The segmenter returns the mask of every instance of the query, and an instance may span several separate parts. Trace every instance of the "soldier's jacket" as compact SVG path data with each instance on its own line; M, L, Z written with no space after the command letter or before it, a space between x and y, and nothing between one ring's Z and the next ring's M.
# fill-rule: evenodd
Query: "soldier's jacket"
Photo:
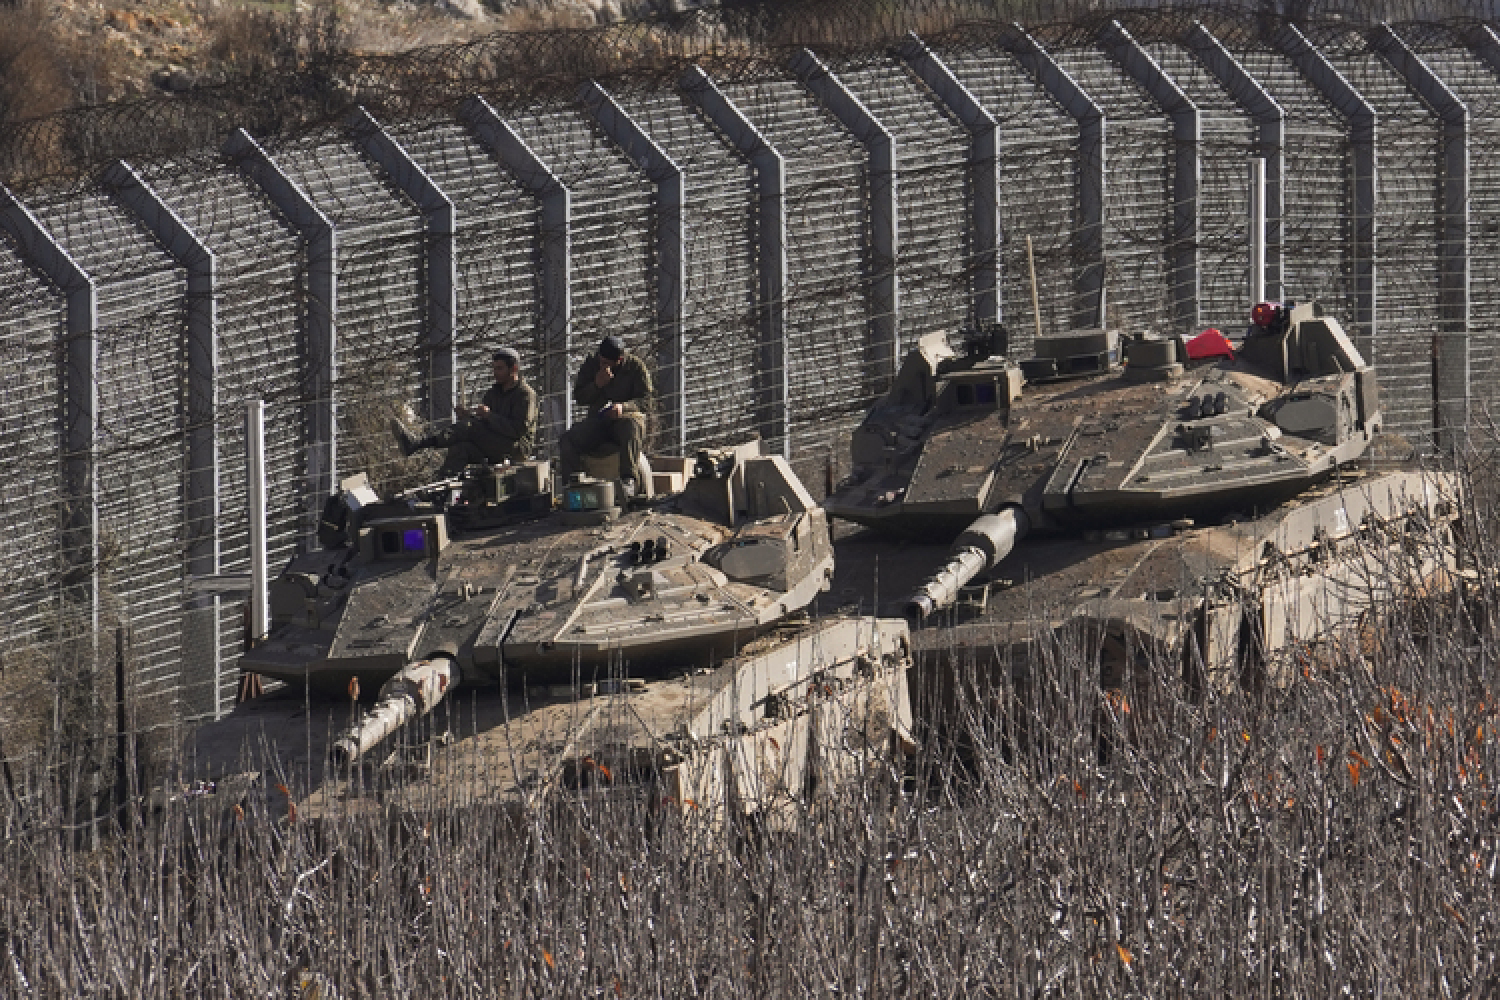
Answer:
M597 354L593 355L584 363L575 380L573 394L576 402L595 411L607 403L621 403L626 414L638 414L644 411L646 402L653 393L652 379L643 362L633 354L627 353L623 359L615 365L613 379L603 388L596 386L594 381L600 366Z
M522 457L530 456L534 448L538 416L537 395L523 377L510 389L503 389L498 385L492 385L482 398L482 402L490 411L482 418L475 418L476 429L481 430L485 437L499 439L512 448L495 450L511 450Z

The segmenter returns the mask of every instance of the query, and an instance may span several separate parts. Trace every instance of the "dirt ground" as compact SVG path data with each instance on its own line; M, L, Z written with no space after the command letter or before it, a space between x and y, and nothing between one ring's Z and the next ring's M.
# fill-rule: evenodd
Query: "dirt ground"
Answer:
M187 91L271 66L284 68L289 58L305 57L322 49L379 55L466 41L492 31L584 26L619 9L611 0L554 0L497 11L477 0L280 0L274 3L255 0L0 0L0 121L22 121L69 108Z

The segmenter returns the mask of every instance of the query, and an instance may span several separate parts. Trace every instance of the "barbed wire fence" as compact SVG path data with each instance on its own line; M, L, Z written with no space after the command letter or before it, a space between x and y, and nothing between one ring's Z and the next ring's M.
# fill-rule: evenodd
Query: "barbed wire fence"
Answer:
M110 728L118 630L141 729L159 733L227 710L246 633L241 601L192 590L190 578L247 570L243 413L249 399L267 402L272 563L309 543L320 501L338 476L364 470L385 486L416 481L432 460L402 458L386 430L389 417L438 422L488 384L488 353L503 342L521 348L528 376L550 402L543 448L563 423L567 380L600 336L619 333L652 367L661 391L653 428L658 448L691 450L759 433L814 485L842 474L846 434L921 335L1000 321L1020 354L1033 336L1105 320L1128 330L1239 325L1248 286L1247 158L1280 156L1276 294L1327 302L1381 367L1395 428L1425 441L1453 390L1433 360L1450 304L1442 256L1456 225L1444 208L1446 118L1371 38L1381 19L1464 97L1471 167L1464 394L1476 407L1490 399L1497 298L1481 277L1499 267L1491 211L1500 180L1489 157L1500 85L1471 4L1308 4L1295 11L1219 3L1102 11L1069 3L945 3L806 4L707 11L592 30L503 36L395 57L332 56L269 83L225 82L181 98L75 111L5 130L0 173L13 192L0 241L0 430L10 522L1 603L4 758L36 739ZM1127 70L1121 47L1143 51L1196 109L1198 140L1183 141L1159 83ZM1281 112L1281 145L1268 148L1263 116L1192 32L1197 23ZM1361 235L1364 156L1376 170L1375 243ZM1336 75L1358 94L1380 130L1371 144L1349 101L1329 90ZM982 152L992 124L999 157ZM992 197L997 225L980 225Z

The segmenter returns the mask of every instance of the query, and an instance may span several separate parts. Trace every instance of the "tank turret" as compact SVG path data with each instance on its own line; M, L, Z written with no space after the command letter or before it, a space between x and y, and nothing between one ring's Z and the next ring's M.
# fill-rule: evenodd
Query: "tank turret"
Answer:
M496 682L525 675L534 683L568 680L574 673L624 661L634 670L659 672L699 659L728 656L739 643L808 605L827 585L834 561L824 513L781 456L762 456L754 444L700 456L680 493L626 506L609 482L578 475L554 492L546 462L474 469L462 476L378 499L361 476L348 480L324 512L321 549L295 557L271 587L272 632L266 640L243 656L243 668L278 680L312 685L337 696L353 677L375 686L442 649L456 663L460 680Z
M929 538L959 538L953 561L913 598L912 611L927 613L951 600L961 583L1004 557L989 558L989 517L1012 510L1008 536L1126 528L1184 520L1213 523L1229 512L1265 511L1290 499L1362 456L1382 424L1375 374L1335 319L1316 306L1266 303L1256 307L1253 324L1237 345L1215 330L1196 337L1122 336L1114 330L1083 330L1038 339L1034 356L1017 361L997 356L957 355L940 335L929 335L909 354L891 390L854 432L852 474L826 503L831 514L887 531Z

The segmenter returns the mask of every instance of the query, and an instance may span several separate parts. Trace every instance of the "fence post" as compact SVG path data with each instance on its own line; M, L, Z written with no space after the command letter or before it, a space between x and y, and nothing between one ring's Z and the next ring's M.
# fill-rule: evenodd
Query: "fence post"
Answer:
M1267 227L1267 164L1266 158L1259 157L1251 159L1249 183L1250 200L1249 213L1250 248L1249 301L1252 305L1264 301L1266 297Z
M308 356L307 399L310 408L307 489L308 511L304 532L310 543L315 539L323 499L334 491L337 465L337 412L336 383L338 371L337 308L337 234L334 225L318 210L307 195L243 129L236 130L225 143L224 152L240 171L261 189L303 239L307 255Z
M1284 24L1273 37L1273 46L1287 57L1309 83L1336 108L1349 125L1353 162L1354 206L1352 252L1355 281L1355 317L1358 345L1367 363L1377 364L1378 313L1376 252L1378 235L1376 217L1377 166L1375 153L1378 123L1376 111L1294 25Z
M129 631L125 623L116 626L115 645L116 772L116 805L122 809L132 809L138 795L140 776L137 768L135 724L128 667Z
M802 49L791 59L791 68L808 91L867 148L869 159L871 314L867 352L868 370L874 375L866 390L871 397L885 393L894 377L899 359L900 306L897 262L899 253L897 148L895 139L825 64L808 49Z
M56 241L29 209L5 186L0 183L0 225L15 238L22 254L65 294L66 326L62 348L62 387L64 402L58 441L62 452L62 498L67 507L62 520L62 549L71 570L67 596L80 617L87 636L84 654L91 666L96 661L100 608L97 440L98 310L96 286L92 278Z
M125 161L117 161L105 170L101 184L140 221L187 273L187 404L185 426L187 446L186 509L187 546L185 572L188 577L211 577L220 573L219 451L216 430L218 364L217 343L216 257L193 231ZM183 630L194 633L193 640L184 640L184 647L198 646L210 649L214 717L219 715L220 641L220 598L216 593L191 596Z
M1460 443L1455 435L1467 424L1470 394L1470 368L1469 223L1470 200L1469 109L1436 74L1388 25L1382 24L1371 30L1370 45L1439 116L1442 122L1443 169L1440 175L1443 201L1440 243L1440 297L1433 372L1434 420L1438 442L1451 449Z
M999 44L1017 60L1078 124L1080 132L1077 170L1079 177L1079 222L1074 235L1074 253L1080 264L1076 282L1077 306L1073 321L1075 327L1105 326L1107 313L1106 254L1104 237L1107 152L1107 122L1103 111L1065 70L1020 25L1012 25L1000 31Z
M268 599L269 580L266 505L267 492L264 415L264 402L258 398L248 401L246 412L246 487L250 564L250 621L249 638L254 643L265 638L269 630Z
M456 210L452 201L409 155L362 106L347 118L346 127L358 148L385 172L395 186L412 199L423 215L425 230L426 330L427 418L435 423L453 421L457 399L457 371L455 335L457 310Z
M1201 122L1198 108L1118 21L1112 21L1100 32L1100 46L1126 73L1146 90L1172 120L1174 150L1172 236L1169 248L1174 319L1184 327L1196 329L1200 322L1200 295L1201 277L1199 257L1200 229Z
M758 259L759 377L756 425L768 450L790 458L790 400L785 292L787 283L786 174L784 158L700 67L689 68L679 82L680 89L750 162L755 172L758 194L756 205Z
M909 33L898 52L920 79L970 132L969 168L971 191L971 261L967 263L972 276L972 314L977 326L998 323L1003 319L1003 305L1000 295L1000 150L1001 138L998 123L941 59L914 33Z
M1254 156L1264 160L1264 297L1278 301L1285 296L1283 285L1283 242L1285 134L1285 114L1283 109L1202 24L1195 22L1184 37L1184 44L1217 81L1227 89L1238 105L1248 113L1256 124L1257 138Z
M552 433L543 435L549 443L556 441L561 431L572 425L570 366L572 306L571 301L571 192L481 96L468 97L461 107L460 115L486 147L495 154L520 183L540 200L542 214L540 257L541 281L541 318L545 355L543 359L543 396Z
M656 186L656 237L657 319L661 333L657 337L656 351L657 385L666 404L659 420L666 431L665 447L680 452L687 441L684 341L684 318L686 277L685 216L687 204L687 187L684 172L598 83L590 81L581 88L580 99L604 133Z

